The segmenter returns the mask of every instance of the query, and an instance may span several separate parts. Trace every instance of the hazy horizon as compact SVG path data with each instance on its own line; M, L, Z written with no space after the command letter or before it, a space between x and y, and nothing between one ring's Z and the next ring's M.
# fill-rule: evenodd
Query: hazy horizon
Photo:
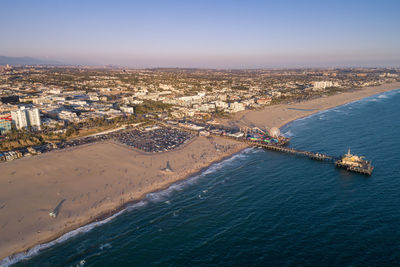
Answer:
M136 68L179 67L184 68L242 68L367 67L381 66L394 67L400 66L400 38L397 33L400 23L397 12L400 8L400 1L337 1L333 2L309 1L301 3L297 1L282 1L278 3L270 1L204 1L200 2L176 1L109 1L69 1L65 3L61 1L43 1L39 3L27 1L5 1L2 4L0 23L7 26L1 29L0 55L12 57L30 57L55 61L67 64L98 65L112 65Z

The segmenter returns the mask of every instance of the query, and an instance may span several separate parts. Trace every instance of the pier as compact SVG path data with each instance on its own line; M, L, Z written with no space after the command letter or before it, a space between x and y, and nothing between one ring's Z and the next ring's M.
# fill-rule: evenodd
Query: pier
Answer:
M335 161L339 159L338 157L333 156L321 153L317 153L313 152L300 150L282 146L266 144L260 143L262 142L250 141L247 140L243 142L245 142L250 145L252 146L259 147L266 149L282 152L292 154L304 156L315 160L326 161Z
M329 155L323 153L306 151L296 149L275 144L266 144L259 141L254 141L243 139L236 139L242 141L253 147L258 147L270 150L286 153L303 156L307 157L314 160L333 162L336 167L344 169L348 171L371 176L374 168L369 161L363 160L362 157L355 156L350 154L350 151L342 157L338 157ZM351 163L345 160L349 158L355 157L357 160Z
M354 172L366 175L371 175L374 168L370 161L365 160L364 157L350 154L350 148L346 154L339 157L317 152L313 152L295 149L285 146L290 142L290 138L282 136L279 129L275 127L270 129L263 130L257 127L250 128L248 127L241 127L239 133L227 135L230 137L254 147L258 147L266 149L290 154L304 156L314 160L333 162L336 167L344 169L348 171Z
M202 130L208 131L206 136L220 136L238 141L243 142L251 146L295 155L304 156L314 160L332 162L336 167L344 169L348 171L354 172L366 175L371 175L374 168L371 164L371 162L366 160L362 157L350 154L350 149L347 154L339 157L317 152L305 151L287 147L286 144L290 142L290 138L282 136L279 129L275 127L268 130L268 129L263 130L258 127L248 128L250 127L243 126L238 129L227 127L217 127L213 128L208 125L208 128L204 126ZM184 131L188 131L188 129L178 125L179 126L173 126ZM197 130L197 134L200 134L200 130ZM213 131L216 129L220 131L217 132Z

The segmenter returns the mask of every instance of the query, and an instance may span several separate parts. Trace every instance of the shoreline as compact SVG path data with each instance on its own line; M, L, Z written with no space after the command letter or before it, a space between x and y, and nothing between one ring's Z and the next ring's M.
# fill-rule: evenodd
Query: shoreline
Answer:
M77 230L91 224L113 218L113 216L124 210L130 206L145 200L147 194L166 190L172 185L200 174L214 164L221 162L235 155L243 152L249 146L241 144L229 149L217 157L209 158L201 165L195 166L191 165L188 171L185 166L179 175L173 174L158 174L156 178L167 176L167 181L155 181L155 185L152 184L145 188L146 190L137 195L133 198L121 202L115 201L110 205L106 205L102 212L98 212L95 216L86 215L87 220L82 220L68 226L64 227L59 231L39 240L33 244L23 245L21 249L14 249L12 253L6 253L10 256L0 254L0 263L8 264L13 263L12 260L22 257L32 249L40 245L46 244L56 240L72 231ZM272 122L280 128L298 119L306 117L322 111L327 110L353 102L371 96L400 88L400 82L390 84L386 84L376 87L368 87L353 91L327 97L323 97L292 104L282 104L271 106L267 106L261 110L244 112L235 116L240 116L241 123L250 123L261 126L268 120L267 112L270 116L274 116L278 113L286 110L286 113L289 118L281 117L279 121ZM173 151L164 152L161 156L170 158L171 154L183 153L201 138L196 137ZM131 149L132 152L126 154L135 154L134 158L138 157L139 152ZM335 98L335 96L337 101L325 102L323 100ZM288 106L304 110L292 110L288 111ZM38 158L45 159L49 157L41 154ZM29 163L37 157L25 159ZM70 149L69 153L81 149L79 148ZM141 157L148 157L153 158L153 155L143 155L142 153ZM86 147L99 146L99 142ZM55 151L63 155L68 151ZM113 144L121 149L125 149L119 144ZM313 109L309 108L320 105L319 109ZM3 178L0 174L0 186ZM212 144L209 148L208 154L212 149ZM50 151L50 156L55 156ZM274 108L276 112L270 112ZM229 144L236 141L228 141ZM113 208L106 208L109 206L113 206ZM0 197L0 207L2 205Z
M171 177L163 183L153 184L146 188L138 195L123 202L112 200L110 204L111 208L106 208L94 216L87 215L86 220L82 220L61 229L61 230L53 233L45 238L42 238L36 242L30 244L29 247L14 250L12 254L0 258L0 264L8 264L16 262L21 258L28 256L36 247L50 243L73 231L91 224L105 220L117 214L128 207L145 200L147 194L166 190L172 185L200 174L214 164L221 162L241 152L249 146L235 141L219 138L214 138L210 141L204 137L196 137L173 151L158 153L156 155L149 153L143 153L135 149L129 148L122 144L111 142L88 144L70 149L64 152L73 152L82 149L87 149L92 147L96 147L100 145L106 145L115 147L119 150L122 149L130 153L134 153L142 157L150 158L157 156L170 157L171 152L178 153L187 152L187 149L191 149L192 143L198 143L202 146L217 139L216 143L226 149L226 151L221 150L219 155L215 156L206 162L202 162L196 166L190 166L190 169L186 168L179 174L173 173L163 175ZM64 154L63 151L55 151L41 155L36 159L44 159L50 156L54 156L58 154ZM30 162L33 158L23 159L13 162L18 163L23 163L26 161ZM214 151L210 151L208 146L208 152L216 155ZM122 199L120 195L117 198ZM235 143L234 147L231 143Z
M245 147L231 154L222 157L212 162L208 165L192 173L187 175L185 178L177 180L169 184L162 188L157 189L157 190L145 193L137 199L129 201L118 206L114 209L104 212L98 215L93 219L77 227L70 227L65 229L60 233L53 236L41 242L34 245L26 250L16 252L11 255L6 257L2 259L0 257L0 264L4 261L5 266L10 266L6 264L14 264L22 260L26 257L33 256L40 252L41 248L36 251L34 249L39 246L45 246L46 249L48 244L53 242L56 244L67 240L75 235L70 236L58 242L57 241L61 238L73 232L74 231L78 231L77 235L80 233L80 229L91 226L96 223L100 223L98 224L101 225L115 218L121 214L130 207L140 203L146 200L146 196L151 193L155 193L162 192L170 188L172 185L180 183L191 178L202 174L206 170L216 164L220 163L237 155L241 153L250 147ZM99 225L94 225L90 230ZM32 255L29 254L32 249L33 251ZM49 248L50 247L54 244L50 244ZM17 261L13 262L14 258ZM10 263L7 262L8 259ZM18 257L21 256L21 259Z
M400 89L400 82L395 82L378 86L366 87L345 92L329 96L325 96L300 102L281 104L266 106L259 110L247 110L234 114L230 119L222 119L218 122L222 124L232 126L243 126L264 128L265 127L269 128L276 127L280 128L293 121L313 114L319 112L360 100L364 98L385 92Z
M377 95L387 92L393 91L399 89L400 89L400 82L397 82L395 86L391 86L390 89L381 91L365 96L364 96L361 98L351 100L351 101L336 105L336 106L329 107L318 110L315 110L311 111L312 113L307 115L301 116L289 121L287 121L280 125L279 126L278 128L280 129L295 121L296 120L308 117L318 113L346 105L350 104L354 102L357 102L363 99ZM370 87L368 88L372 88L374 87ZM361 89L360 89L358 90L363 90Z

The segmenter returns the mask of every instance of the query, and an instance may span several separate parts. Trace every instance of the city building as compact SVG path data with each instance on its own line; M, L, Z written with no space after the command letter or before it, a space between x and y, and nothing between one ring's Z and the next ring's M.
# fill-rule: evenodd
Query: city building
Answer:
M41 128L41 122L39 110L36 108L31 109L29 108L22 107L18 110L14 111L11 112L12 121L14 122L17 129L27 128L31 127L35 129L40 130Z
M79 122L80 120L76 113L66 110L62 110L62 111L58 113L58 118L61 120L65 120L71 122Z
M270 97L261 97L257 99L257 104L263 105L270 104L272 102L272 98Z
M0 134L4 134L9 132L11 131L12 123L12 119L10 114L6 114L8 115L0 115Z
M27 128L28 126L28 118L26 112L27 111L23 108L20 109L15 111L13 111L11 112L12 120L15 125L17 129Z
M324 89L328 87L333 87L334 85L332 81L315 81L313 85L314 89Z
M134 113L134 109L135 108L126 106L122 106L120 107L121 111L122 111L126 113L132 114Z
M386 77L391 78L397 78L398 76L398 74L386 73L382 73L384 74L379 75L379 77L384 78Z
M242 103L236 102L232 102L234 103L230 103L229 107L229 111L227 111L233 113L245 110L245 105Z
M33 127L39 130L41 129L41 121L39 109L35 108L33 109L29 109L28 112L29 121L30 125L29 126Z

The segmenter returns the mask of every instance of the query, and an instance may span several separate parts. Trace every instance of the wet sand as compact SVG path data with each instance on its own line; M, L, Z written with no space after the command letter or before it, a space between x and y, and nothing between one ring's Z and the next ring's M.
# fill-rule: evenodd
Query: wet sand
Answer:
M127 203L141 199L145 194L164 188L201 170L209 165L244 149L245 145L236 141L220 138L195 137L192 141L173 151L152 154L141 152L120 144L109 142L86 145L75 148L52 152L30 158L26 158L0 164L0 260L14 253L25 251L39 244L51 241L65 233L95 220L113 213ZM400 83L394 83L316 99L298 103L269 106L259 111L247 111L234 115L233 120L223 120L223 124L265 127L281 126L298 118L304 117L316 112L354 101L382 92L400 88ZM48 215L64 200L59 207L57 217L53 218ZM169 160L172 172L163 171Z

